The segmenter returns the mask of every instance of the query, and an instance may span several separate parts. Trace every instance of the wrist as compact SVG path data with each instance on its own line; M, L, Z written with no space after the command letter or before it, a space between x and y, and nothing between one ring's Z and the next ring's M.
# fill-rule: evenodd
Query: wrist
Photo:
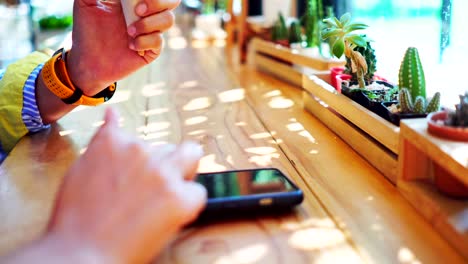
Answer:
M51 232L38 241L39 251L45 252L52 257L52 260L57 260L57 263L92 263L90 264L99 263L121 263L115 258L103 250L99 250L98 247L94 246L83 239L79 240L75 239L71 239L56 233Z
M87 96L93 96L106 88L111 82L108 83L104 81L99 80L96 76L96 72L99 72L98 65L93 65L93 70L83 62L80 53L71 49L68 54L66 64L68 73L72 82L75 87L79 87L83 92Z

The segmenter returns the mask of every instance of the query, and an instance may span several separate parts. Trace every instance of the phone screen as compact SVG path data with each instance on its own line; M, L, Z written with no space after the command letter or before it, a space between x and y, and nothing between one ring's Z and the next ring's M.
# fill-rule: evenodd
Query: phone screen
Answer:
M209 200L210 199L222 198L229 197L239 197L251 195L258 195L276 193L282 193L296 191L297 189L286 177L281 171L273 168L267 169L259 169L245 170L198 174L196 181L204 185L207 190Z

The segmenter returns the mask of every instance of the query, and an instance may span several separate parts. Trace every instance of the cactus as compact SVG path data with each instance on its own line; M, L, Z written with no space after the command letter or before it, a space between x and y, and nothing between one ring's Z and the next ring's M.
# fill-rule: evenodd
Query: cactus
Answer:
M426 113L429 113L438 111L440 107L440 92L436 92L433 97L429 102L426 108Z
M450 112L448 118L445 123L447 125L451 126L464 127L468 127L468 90L464 95L460 95L460 103L455 106L455 112Z
M425 112L426 105L425 104L425 98L421 96L417 96L415 100L413 108L413 112L419 114L424 114Z
M288 31L284 17L280 12L278 15L278 19L274 24L271 33L271 37L272 41L287 40L288 40Z
M302 43L302 29L299 23L295 21L291 23L289 31L289 43Z
M399 74L399 88L408 88L411 94L412 98L416 98L417 96L421 96L426 99L425 78L423 68L419 56L418 50L414 47L409 47L406 51L403 59L401 63Z
M371 47L370 41L367 41L367 46L365 47L357 47L353 49L363 55L367 64L367 71L364 75L364 80L366 84L367 84L371 83L374 79L374 75L376 71L376 66L377 62L375 54L375 50ZM352 74L352 72L350 68L351 62L349 58L346 58L346 68L345 73L350 74ZM358 82L357 78L353 75L351 81ZM365 38L367 37L363 35L361 35Z
M408 89L404 88L400 90L399 96L399 100L400 108L402 113L412 113L413 111L413 104L411 96Z
M317 46L320 47L321 40L320 39L319 21L323 20L323 9L322 0L308 0L307 2L306 11L304 19L305 27L306 43L307 47L313 47Z

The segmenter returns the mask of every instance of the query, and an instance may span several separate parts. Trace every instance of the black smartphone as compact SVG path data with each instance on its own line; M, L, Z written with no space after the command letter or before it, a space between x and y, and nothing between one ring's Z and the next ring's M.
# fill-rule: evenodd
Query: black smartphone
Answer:
M217 215L229 213L234 214L244 212L258 212L275 211L283 209L290 209L299 204L303 201L303 193L290 179L278 169L274 168L261 168L255 169L236 170L208 173L201 173L197 175L196 180L206 188L208 195L208 201L205 209L202 215Z

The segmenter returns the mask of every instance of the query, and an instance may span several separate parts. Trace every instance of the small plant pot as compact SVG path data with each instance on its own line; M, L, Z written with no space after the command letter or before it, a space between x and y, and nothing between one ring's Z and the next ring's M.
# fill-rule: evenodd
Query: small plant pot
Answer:
M434 183L438 190L442 193L453 198L462 199L468 199L468 186L456 178L452 175L442 166L435 162L433 163L434 173Z
M336 74L334 78L335 82L335 86L334 86L336 90L340 93L342 93L343 82L346 82L350 80L351 79L351 75L342 73L340 74Z
M388 108L389 107L393 104L397 104L399 102L395 101L391 101L393 102L384 102L381 104L386 112L382 117L397 126L401 125L400 124L401 119L423 118L427 117L427 114L406 113L395 113L391 112Z
M330 78L331 84L334 88L338 90L337 85L337 78L336 80L337 75L342 74L344 74L343 73L345 69L344 67L332 67L330 71Z
M448 112L444 111L440 111L432 113L428 116L428 132L436 136L451 140L459 141L468 142L468 128L454 127L448 126L444 124L444 123L448 116Z

